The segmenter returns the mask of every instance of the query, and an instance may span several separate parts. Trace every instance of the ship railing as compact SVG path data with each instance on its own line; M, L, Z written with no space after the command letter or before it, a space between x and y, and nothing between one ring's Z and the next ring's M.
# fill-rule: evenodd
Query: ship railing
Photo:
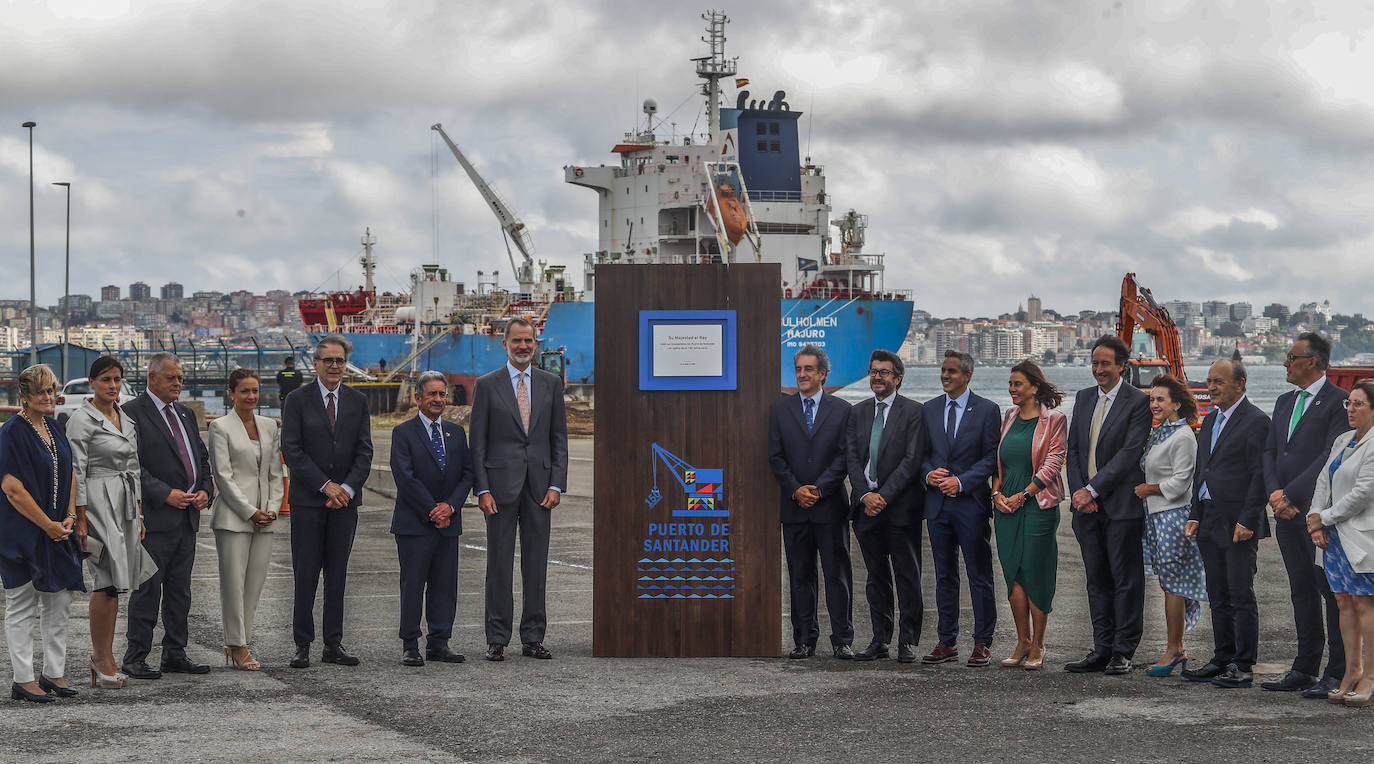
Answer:
M752 201L801 201L801 191L784 191L754 190L752 189L748 191L748 198Z

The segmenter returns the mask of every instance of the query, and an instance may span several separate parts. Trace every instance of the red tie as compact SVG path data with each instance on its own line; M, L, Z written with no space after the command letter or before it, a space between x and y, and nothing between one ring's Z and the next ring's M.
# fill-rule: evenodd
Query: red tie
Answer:
M332 391L327 394L327 411L332 429L335 425L337 416L334 394Z
M195 475L187 445L183 436L181 429L178 425L171 404L166 404L163 411L172 434L177 446L178 452L187 477L188 488L195 483Z

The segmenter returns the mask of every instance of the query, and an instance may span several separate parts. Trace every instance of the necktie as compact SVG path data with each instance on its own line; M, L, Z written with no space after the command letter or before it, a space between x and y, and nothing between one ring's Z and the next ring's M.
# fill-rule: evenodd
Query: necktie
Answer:
M876 414L871 433L869 446L870 454L868 472L870 479L877 483L879 448L885 422L884 414L887 404L879 401L876 405Z
M172 404L167 404L163 410L167 422L177 446L179 456L186 474L188 487L194 484L196 476L191 461L188 448L180 427L178 426Z
M1097 442L1100 434L1101 426L1107 410L1109 398L1106 394L1102 394L1099 398L1097 407L1092 420L1090 430L1088 460L1088 476L1090 480L1095 477L1098 471L1097 462Z
M438 459L441 471L446 468L446 457L441 428L438 422L433 422L431 425L431 442Z
M808 433L812 432L814 420L814 414L815 402L810 398L804 398L804 403L805 417Z
M1219 408L1216 412L1217 416L1213 424L1210 446L1209 447L1209 454L1214 450L1223 426L1226 416ZM1204 480L1199 489L1199 497L1207 500L1211 500L1211 495Z
M335 395L332 391L327 394L327 413L330 421L331 429L336 425L337 413L335 402Z
M525 372L520 372L516 395L523 428L527 434L530 426L530 414L531 410L529 392L528 388L525 381Z
M1307 399L1311 395L1307 390L1303 390L1298 393L1298 400L1296 404L1290 421L1289 436L1291 436L1305 410L1305 403Z
M953 444L955 437L957 401L951 400L949 402L945 429L948 442Z

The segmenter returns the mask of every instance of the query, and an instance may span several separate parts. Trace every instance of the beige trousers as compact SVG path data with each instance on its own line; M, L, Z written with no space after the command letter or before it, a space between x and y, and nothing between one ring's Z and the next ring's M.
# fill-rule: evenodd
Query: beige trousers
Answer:
M253 621L270 563L272 540L275 533L246 533L215 529L221 595L224 644L230 646L247 645L252 633Z

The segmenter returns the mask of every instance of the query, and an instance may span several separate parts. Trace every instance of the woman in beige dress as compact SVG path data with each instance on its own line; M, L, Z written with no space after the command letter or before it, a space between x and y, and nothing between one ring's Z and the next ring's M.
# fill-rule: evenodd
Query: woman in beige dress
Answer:
M111 690L128 685L128 677L119 671L112 651L120 594L128 593L153 576L158 568L141 543L143 534L138 444L134 421L118 407L123 373L121 362L109 355L95 359L88 374L93 395L67 422L67 434L72 446L75 477L76 531L89 555L87 562L93 580L89 605L92 652L91 667L94 685Z
M259 670L261 666L248 649L254 616L270 562L274 522L283 500L284 487L278 424L272 419L254 414L260 392L257 373L239 368L230 374L227 389L234 406L233 411L212 421L209 427L209 448L212 471L217 488L210 518L218 554L226 664L241 670Z

